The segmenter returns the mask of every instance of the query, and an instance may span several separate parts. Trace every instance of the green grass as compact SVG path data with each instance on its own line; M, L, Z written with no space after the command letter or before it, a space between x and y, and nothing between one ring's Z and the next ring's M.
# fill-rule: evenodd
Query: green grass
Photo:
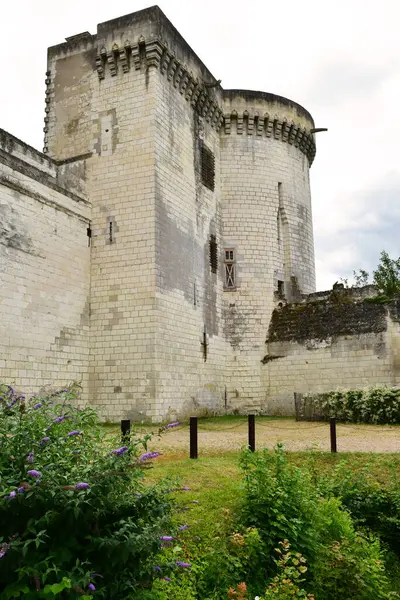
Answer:
M201 535L202 522L207 521L209 530L218 531L222 519L226 518L227 514L232 514L239 510L244 490L242 483L239 462L240 453L234 452L212 456L202 457L196 460L174 456L174 458L162 457L154 461L153 468L147 472L147 483L155 482L164 478L179 479L180 485L190 487L190 491L183 491L176 494L177 502L180 509L188 507L188 511L178 512L178 517L190 525L193 533ZM292 464L309 468L316 478L329 475L343 460L354 473L359 472L362 478L362 470L368 465L368 476L385 485L393 485L400 480L400 454L339 453L335 455L330 453L310 452L288 453L288 459ZM192 502L198 500L198 505Z

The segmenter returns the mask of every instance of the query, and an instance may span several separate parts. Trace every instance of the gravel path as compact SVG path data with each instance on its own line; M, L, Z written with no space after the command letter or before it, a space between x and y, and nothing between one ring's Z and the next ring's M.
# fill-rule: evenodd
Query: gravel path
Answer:
M323 451L330 451L330 440L329 423L296 422L292 420L274 420L266 418L256 418L256 448L266 447L271 448L278 442L283 442L287 450L294 451L301 451L313 449ZM395 426L355 425L337 424L337 442L338 452L363 452L386 453L400 452L400 427ZM200 421L198 435L199 453L206 454L214 454L219 452L238 451L243 446L247 444L247 419L238 417L237 422L230 420L228 424L223 421ZM189 425L183 425L174 429L169 430L167 434L161 437L155 436L150 445L154 449L174 454L187 454L189 447Z

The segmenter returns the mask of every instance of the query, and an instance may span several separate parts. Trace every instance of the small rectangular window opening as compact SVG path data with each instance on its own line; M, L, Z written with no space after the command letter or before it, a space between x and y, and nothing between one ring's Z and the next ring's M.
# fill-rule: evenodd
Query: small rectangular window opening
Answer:
M91 239L92 233L90 225L87 229L88 245L89 248L91 244Z
M225 288L230 289L236 289L236 271L235 254L235 250L229 248L224 250L225 262Z
M215 157L213 153L202 141L200 146L201 162L201 178L203 185L212 191L214 191L215 185Z
M284 281L278 280L278 297L279 299L283 299L284 297Z
M113 224L111 221L109 224L109 242L112 243L113 241Z
M212 274L213 273L217 273L218 265L218 249L217 245L216 236L212 234L210 237L209 247L210 259L209 257L211 269Z

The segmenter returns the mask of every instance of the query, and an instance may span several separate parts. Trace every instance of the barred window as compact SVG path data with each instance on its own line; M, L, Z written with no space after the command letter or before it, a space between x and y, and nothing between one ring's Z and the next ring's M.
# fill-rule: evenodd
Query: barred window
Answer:
M210 259L210 264L212 273L217 273L218 265L218 247L217 245L216 236L212 234L210 237L209 247Z
M215 160L214 153L201 141L200 149L201 159L201 178L202 182L206 187L212 191L214 191L215 185Z
M236 289L236 263L235 250L230 248L229 249L225 249L224 253L225 259L225 279L224 284L226 289Z

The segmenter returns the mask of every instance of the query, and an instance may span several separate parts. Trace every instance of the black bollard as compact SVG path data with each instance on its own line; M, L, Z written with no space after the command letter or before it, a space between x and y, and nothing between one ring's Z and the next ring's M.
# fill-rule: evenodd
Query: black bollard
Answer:
M198 424L197 417L190 417L190 459L198 459Z
M130 427L131 423L130 420L121 420L121 437L122 443L129 443L130 441Z
M337 446L336 425L336 418L331 416L330 421L330 431L331 451L333 453L337 453Z
M255 415L248 415L248 445L251 451L255 453Z

